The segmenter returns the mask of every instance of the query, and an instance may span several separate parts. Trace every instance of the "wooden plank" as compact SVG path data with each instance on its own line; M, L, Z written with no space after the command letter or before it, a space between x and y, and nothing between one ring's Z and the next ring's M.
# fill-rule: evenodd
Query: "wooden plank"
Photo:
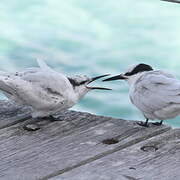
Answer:
M105 157L92 162L79 168L77 168L69 172L60 175L50 179L53 180L85 180L83 179L90 180L98 179L107 180L119 180L123 179L130 180L178 180L180 176L180 170L179 172L180 162L180 129L175 129L165 133L134 145L122 150L109 155Z
M0 179L27 180L42 179L46 179L53 177L89 163L121 150L132 145L167 131L171 128L170 127L164 126L158 127L153 125L148 128L141 127L136 124L136 122L110 118L106 117L92 115L87 113L83 113L71 111L63 113L60 118L63 121L51 122L47 120L45 121L33 122L40 126L40 130L32 132L24 130L23 126L27 123L32 123L31 120L26 121L0 130L0 154L1 158L0 165ZM111 139L112 137L120 142L111 145L103 144L102 141L106 139Z
M13 125L17 123L25 120L29 118L30 118L30 109L26 107L19 106L12 103L10 101L0 100L0 129Z

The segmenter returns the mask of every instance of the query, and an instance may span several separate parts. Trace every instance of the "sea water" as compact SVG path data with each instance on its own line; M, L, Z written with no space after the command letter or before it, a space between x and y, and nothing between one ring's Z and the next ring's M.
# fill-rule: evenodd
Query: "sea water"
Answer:
M116 75L126 70L129 65L140 63L146 63L151 65L156 69L163 69L167 70L175 75L180 79L180 4L170 3L157 0L139 0L137 1L129 0L40 0L18 1L20 0L0 0L0 70L9 71L17 71L28 67L37 66L36 59L41 58L57 71L62 72L68 75L81 74L85 74L91 77L109 73ZM84 111L101 115L134 120L145 120L142 115L130 102L128 95L128 85L124 82L117 81L109 82L105 82L97 81L96 85L112 88L114 91L105 91L95 90L91 92L72 109L80 111ZM165 122L176 127L180 126L180 116L174 119Z

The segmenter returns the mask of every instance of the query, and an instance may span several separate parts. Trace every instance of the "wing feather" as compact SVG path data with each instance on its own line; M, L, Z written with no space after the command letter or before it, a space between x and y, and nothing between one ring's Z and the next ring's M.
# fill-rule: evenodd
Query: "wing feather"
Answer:
M38 62L39 67L45 70L53 70L41 59L37 59L37 64Z
M61 105L65 104L67 93L67 89L71 91L71 87L69 82L65 76L61 74L56 72L42 71L41 69L37 68L33 68L26 71L16 73L16 74L0 76L0 90L1 90L7 94L8 92L9 96L8 97L17 102L23 104L29 105L35 108L36 109L43 109L47 108L48 112L52 107L52 110Z
M174 77L173 76L161 71L154 71L153 73L151 72L147 73L140 78L137 82L131 95L132 102L142 111L145 113L150 114L163 109L171 105L177 104L180 105L180 81Z

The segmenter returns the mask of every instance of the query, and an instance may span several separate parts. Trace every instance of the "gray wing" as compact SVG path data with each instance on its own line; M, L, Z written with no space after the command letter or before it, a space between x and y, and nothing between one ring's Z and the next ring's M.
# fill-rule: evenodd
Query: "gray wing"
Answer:
M9 75L3 74L5 75L0 75L0 90L1 90L10 98L15 101L21 103L19 104L24 104L29 105L37 109L42 109L51 107L53 109L57 106L62 105L65 103L66 99L66 92L68 87L70 86L66 77L61 74L56 72L52 72L44 71L38 68L32 68L22 72L17 72L14 74Z
M176 104L180 105L180 81L171 75L161 71L153 71L155 72L150 72L141 77L137 82L131 97L132 102L142 111L146 113L152 113L158 110L165 108L170 105Z

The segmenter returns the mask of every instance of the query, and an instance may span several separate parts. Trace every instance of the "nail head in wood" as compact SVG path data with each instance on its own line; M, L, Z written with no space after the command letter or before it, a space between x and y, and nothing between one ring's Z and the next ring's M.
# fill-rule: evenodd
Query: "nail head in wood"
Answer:
M25 125L23 128L24 130L31 131L36 131L40 129L40 127L38 125L34 124L27 124L29 125Z
M146 146L142 146L140 149L145 152L154 152L158 150L158 149L159 148L154 145L148 145Z
M115 144L119 142L120 141L114 138L110 138L112 139L106 139L102 141L103 144L112 145L110 144Z

